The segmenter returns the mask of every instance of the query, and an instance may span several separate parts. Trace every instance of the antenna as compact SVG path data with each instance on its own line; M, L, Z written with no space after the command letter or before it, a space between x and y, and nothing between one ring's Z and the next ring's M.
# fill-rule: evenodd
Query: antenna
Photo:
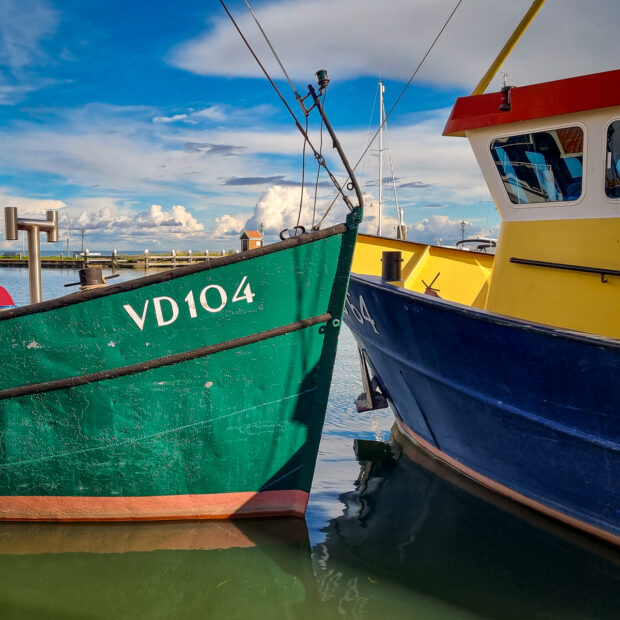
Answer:
M385 122L384 117L384 104L383 100L384 86L381 80L379 83L379 114L380 116L379 121L380 125L379 130L379 199L378 222L378 227L377 232L378 236L382 236L382 194L383 172L383 127Z

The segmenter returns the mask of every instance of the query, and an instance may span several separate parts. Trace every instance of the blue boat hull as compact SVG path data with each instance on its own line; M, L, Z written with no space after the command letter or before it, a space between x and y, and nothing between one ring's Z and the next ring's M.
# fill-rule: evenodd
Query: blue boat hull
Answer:
M506 495L620 545L620 342L559 330L485 312L383 283L379 277L352 275L345 318L391 406L402 430L418 443L468 475Z

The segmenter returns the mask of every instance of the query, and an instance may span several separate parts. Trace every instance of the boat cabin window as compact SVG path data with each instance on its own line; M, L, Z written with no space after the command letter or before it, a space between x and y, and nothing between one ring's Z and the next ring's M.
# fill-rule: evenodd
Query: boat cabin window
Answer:
M607 135L606 170L605 190L608 197L613 198L620 198L620 120L612 122L608 128Z
M491 152L507 193L513 204L525 204L575 201L580 197L582 192L583 164L583 129L575 126L560 129L515 135L494 140L491 145Z

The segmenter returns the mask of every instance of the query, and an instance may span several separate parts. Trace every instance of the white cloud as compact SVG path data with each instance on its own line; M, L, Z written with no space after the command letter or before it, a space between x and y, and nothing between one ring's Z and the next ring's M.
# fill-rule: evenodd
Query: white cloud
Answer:
M466 220L452 219L445 215L439 215L435 214L409 226L407 235L408 239L422 243L449 245L454 245L462 236L463 231L461 222L465 222L465 232L468 237L484 234L483 229Z
M296 225L298 217L301 192L300 188L292 187L284 187L275 185L269 188L260 198L255 208L252 216L246 223L246 228L257 230L262 223L266 234L275 235L285 228ZM307 204L307 193L304 197Z
M174 205L170 211L165 211L161 205L153 204L148 211L139 213L135 216L134 225L137 228L158 228L161 233L167 236L190 235L194 235L200 233L204 230L204 225L197 221L196 218L181 205Z
M193 116L219 122L226 120L227 116L224 109L224 106L220 105L212 105L212 106L193 112L192 115Z
M207 129L169 123L152 123L152 109L145 108L91 105L73 109L70 116L61 116L61 122L50 123L44 128L37 122L21 122L17 128L0 127L0 167L10 170L52 174L64 183L90 189L101 188L107 191L138 192L169 196L170 189L180 199L190 195L195 197L208 191L220 193L223 180L233 177L285 175L292 170L298 171L298 158L293 168L281 159L277 163L263 160L268 155L294 155L297 159L301 151L302 139L291 126L263 132L257 124L249 130L244 127Z
M204 226L183 205L174 205L168 212L160 205L154 204L150 206L148 210L139 212L135 214L128 214L123 206L114 204L114 200L104 199L101 207L97 209L82 210L76 214L71 214L71 229L100 230L112 230L124 237L140 234L140 230L147 229L150 236L154 234L169 238L173 238L179 235L191 236L204 231ZM93 198L93 205L97 204L98 200Z
M18 71L28 66L46 62L46 56L41 47L42 40L56 30L58 19L56 12L44 0L1 0L0 5L0 64L7 66L13 71Z
M390 136L390 150L395 172L401 186L398 195L407 198L406 202L422 205L425 202L454 202L477 201L483 196L488 196L487 187L474 158L469 143L466 139L441 136L449 112L447 108L417 115L408 122L392 128ZM344 131L342 141L352 153L361 152L365 136L360 132L354 135ZM371 169L367 166L360 166L359 179L364 183L369 179L375 184L378 176L378 161L369 161L375 169ZM384 193L388 194L391 190L390 184L384 184ZM384 172L389 169L384 159Z
M303 203L300 214L300 207L301 187L285 187L277 185L272 185L262 194L255 207L251 218L246 221L245 228L256 230L263 226L266 235L276 236L284 229L289 229L299 224L308 229L315 223L319 221L326 210L330 202L325 199L317 199L316 209L313 199L305 188L303 194ZM323 228L333 223L335 219L342 219L342 209L339 204L329 215L322 224Z
M18 196L7 193L4 188L0 188L0 206L5 207L18 207L18 217L30 217L42 215L48 210L56 210L63 209L67 206L65 202L61 200L43 198L35 198L23 196ZM3 215L0 213L0 218L3 222Z
M152 123L172 123L180 121L185 121L189 118L187 114L177 114L170 116L157 116L152 119Z
M214 123L221 125L231 125L237 127L246 125L254 128L258 123L264 122L278 112L278 108L270 104L262 104L245 108L241 108L226 104L215 104L208 107L197 110L190 108L186 112L167 115L160 115L153 117L152 123L183 123L193 125L201 124L208 126Z
M340 80L362 76L381 76L405 81L422 58L446 19L456 4L455 0L392 0L380 3L375 0L288 0L262 4L255 12L283 61L288 73L303 84L319 68L327 68L332 76ZM510 73L511 83L517 85L616 68L618 52L617 26L618 22L617 0L548 0L503 68ZM531 0L517 0L498 4L497 0L477 0L462 3L423 67L419 79L435 84L474 87L531 4ZM259 76L260 71L228 20L218 17L204 33L172 50L168 60L176 66L202 75ZM277 78L282 76L247 11L236 11L238 22L261 58ZM298 36L301 31L313 36Z
M227 212L233 220L242 211L255 209L248 227L258 227L262 221L272 235L296 223L299 204L299 187L282 185L265 193L257 204L257 197L267 183L299 181L302 139L293 129L229 128L219 126L211 129L164 123L152 125L152 108L87 105L77 109L59 124L42 130L39 123L21 123L18 130L0 129L0 139L5 147L0 152L0 166L25 172L51 175L60 191L68 184L76 185L86 195L68 200L72 221L78 211L97 212L107 207L129 218L137 212L136 198L144 205L144 193L168 204L182 203L203 218L202 222L219 236L240 230L238 221L221 219ZM398 194L408 222L415 218L413 210L427 203L459 204L476 202L489 195L466 139L441 137L448 109L403 118L398 126L391 125L391 155L402 187ZM340 140L351 161L355 162L366 145L367 132L358 129L339 132ZM378 173L376 157L370 157L358 172L360 183L375 182ZM322 186L317 206L318 219L337 193ZM306 194L302 225L311 225L314 201ZM327 153L328 163L342 182L344 177L332 151ZM110 220L105 209L97 222L103 231L108 229ZM344 216L343 212L333 210L324 226ZM312 176L306 177L308 189L312 192L315 167L311 164ZM109 198L90 197L96 191ZM371 226L371 214L367 211L367 226ZM387 205L386 217L394 216ZM367 204L377 199L369 195Z
M124 216L118 213L116 209L110 206L106 206L96 211L82 211L76 216L70 217L70 225L72 229L81 229L90 231L104 229L111 230L123 225L129 224L132 220L128 216Z
M365 196L365 203L363 220L360 227L360 232L374 235L378 234L378 226L379 222L378 213L379 202L374 200L369 196ZM395 237L396 235L398 220L394 217L386 212L384 203L384 209L382 210L381 223L381 235L389 237Z
M251 218L251 214L244 214L237 216L233 216L229 214L225 214L215 218L215 227L211 232L211 236L218 239L223 237L227 237L240 235L245 228L245 223Z
M29 92L33 91L37 89L34 85L22 84L16 85L2 84L2 76L0 73L0 105L9 105L20 99Z
M58 18L57 13L44 0L0 0L0 105L10 105L21 99L28 93L55 83L51 78L38 76L33 71L35 67L48 64L49 60L43 46L43 41L57 30Z
M251 214L242 214L235 216L227 214L215 218L216 225L212 233L216 237L239 235L243 229L258 230L263 226L265 237L277 237L282 230L290 229L299 224L309 230L313 224L319 221L331 202L325 198L318 198L315 207L314 198L309 195L308 191L304 190L303 206L300 214L300 206L301 188L276 185L272 185L261 195ZM344 207L337 203L320 226L324 228L336 222L344 220Z

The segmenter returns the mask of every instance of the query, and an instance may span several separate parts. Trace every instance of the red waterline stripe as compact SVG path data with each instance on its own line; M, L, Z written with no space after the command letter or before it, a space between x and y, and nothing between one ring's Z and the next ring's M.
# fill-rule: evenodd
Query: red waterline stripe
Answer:
M0 496L0 520L13 521L138 521L194 519L218 519L242 517L283 516L304 516L309 494L299 490L270 491L137 497L20 496Z
M596 536L614 544L620 546L620 537L560 512L515 491L483 475L468 467L436 448L421 437L400 420L396 420L396 424L406 438L414 442L433 456L443 462L482 485L496 492L539 512L563 522L590 534Z

